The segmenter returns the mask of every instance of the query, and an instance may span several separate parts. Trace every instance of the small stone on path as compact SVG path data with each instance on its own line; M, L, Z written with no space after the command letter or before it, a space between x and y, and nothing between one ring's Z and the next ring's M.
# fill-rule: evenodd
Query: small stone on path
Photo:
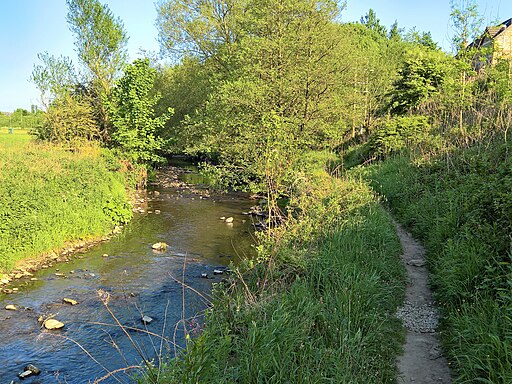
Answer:
M426 261L422 259L413 259L408 261L407 260L406 264L411 266L418 267L422 267L426 265Z

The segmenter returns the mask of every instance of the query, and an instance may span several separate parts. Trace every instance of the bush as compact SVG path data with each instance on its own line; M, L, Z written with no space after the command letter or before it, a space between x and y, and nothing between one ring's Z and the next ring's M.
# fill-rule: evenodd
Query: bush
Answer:
M383 157L400 151L406 148L410 148L426 141L428 138L431 127L426 116L408 116L406 117L394 117L382 123L373 133L369 141L369 147L371 152L378 157Z

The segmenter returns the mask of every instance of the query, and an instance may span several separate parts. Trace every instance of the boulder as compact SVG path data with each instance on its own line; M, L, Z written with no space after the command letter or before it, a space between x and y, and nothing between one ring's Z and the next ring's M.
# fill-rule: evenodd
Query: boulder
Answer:
M50 330L59 329L64 327L64 323L61 322L55 319L47 319L43 324L46 329Z
M17 310L17 307L15 305L9 304L10 305L6 305L5 308L7 310Z

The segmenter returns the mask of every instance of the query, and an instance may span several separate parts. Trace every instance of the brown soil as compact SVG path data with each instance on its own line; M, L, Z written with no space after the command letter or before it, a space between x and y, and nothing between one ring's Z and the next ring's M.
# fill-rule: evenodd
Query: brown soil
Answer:
M406 293L406 299L403 307L399 309L397 316L402 319L407 330L404 354L398 360L399 377L398 383L428 384L433 383L452 383L451 375L448 363L442 352L437 330L438 314L432 294L428 284L428 272L425 257L425 250L410 234L397 224L397 232L401 242L403 250L402 258L406 267L409 281Z

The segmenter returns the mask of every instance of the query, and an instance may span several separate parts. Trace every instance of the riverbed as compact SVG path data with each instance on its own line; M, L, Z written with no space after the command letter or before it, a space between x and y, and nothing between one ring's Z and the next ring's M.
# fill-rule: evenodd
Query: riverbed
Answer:
M40 368L41 373L24 379L23 383L87 383L108 376L101 383L128 383L136 370L125 368L140 365L142 358L158 364L158 355L173 356L185 345L182 318L191 331L208 307L208 296L212 284L226 277L227 267L245 257L252 257L254 240L250 217L242 213L249 211L254 202L246 197L232 194L210 195L199 189L198 193L170 184L161 183L149 189L131 223L109 241L97 245L86 252L73 255L68 262L56 264L10 284L7 288L14 291L10 294L0 294L0 384L22 381L16 377L28 363ZM52 317L65 324L64 328L51 331L43 329L39 320ZM168 246L165 251L154 251L151 244L164 241ZM148 325L141 321L142 316L149 316L152 320ZM221 217L233 217L233 223L226 223ZM64 298L75 300L77 305L65 303ZM13 305L18 309L14 311L4 309L8 305ZM182 281L201 294L183 286ZM123 324L124 331L117 323Z

